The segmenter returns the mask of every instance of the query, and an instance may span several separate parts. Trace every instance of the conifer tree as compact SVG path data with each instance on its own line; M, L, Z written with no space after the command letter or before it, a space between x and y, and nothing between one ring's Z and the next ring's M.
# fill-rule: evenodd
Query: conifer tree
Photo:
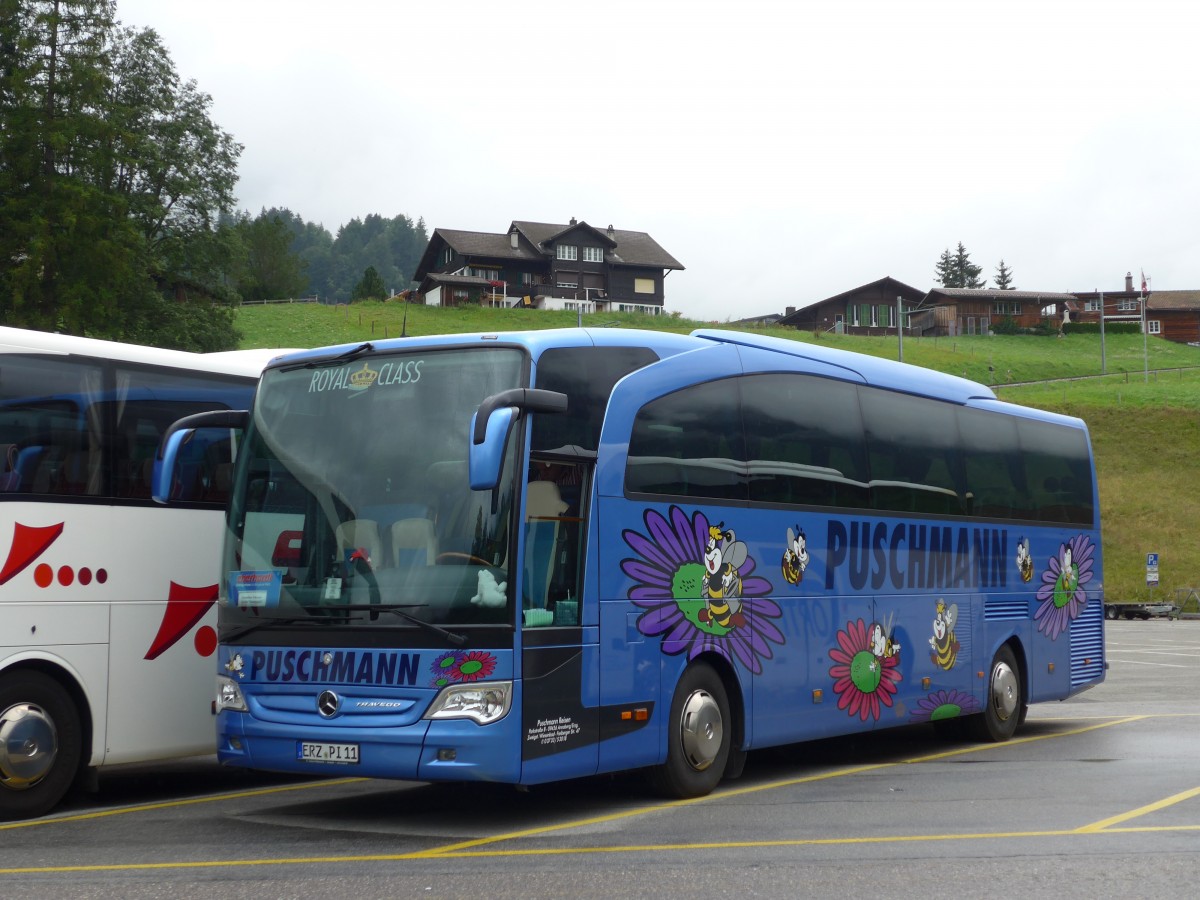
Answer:
M995 286L998 290L1012 290L1016 288L1012 283L1012 270L1007 267L1003 259L1001 259L996 270L996 274L993 279Z

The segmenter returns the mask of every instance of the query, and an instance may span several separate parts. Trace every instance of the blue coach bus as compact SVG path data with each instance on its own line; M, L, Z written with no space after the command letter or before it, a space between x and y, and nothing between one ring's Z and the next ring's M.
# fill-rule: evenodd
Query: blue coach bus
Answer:
M1033 702L1068 698L1104 679L1102 560L1095 471L1084 422L999 401L986 386L920 368L798 342L709 329L688 336L624 330L566 330L396 339L292 354L266 369L251 412L219 414L217 424L246 431L233 482L219 609L218 754L224 764L290 772L346 771L385 778L533 783L643 767L667 796L700 796L740 772L749 749L914 723L958 719L980 740L1008 740ZM163 491L178 448L207 419L185 421L164 443Z

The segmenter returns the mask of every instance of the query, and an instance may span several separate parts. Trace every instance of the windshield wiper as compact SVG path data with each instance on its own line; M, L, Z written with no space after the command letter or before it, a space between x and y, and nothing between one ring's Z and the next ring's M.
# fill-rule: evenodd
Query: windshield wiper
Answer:
M339 611L367 611L372 613L372 619L380 612L391 613L419 627L437 635L457 646L463 646L467 640L466 636L449 630L443 627L403 611L403 608L415 608L429 605L421 603L409 603L407 604L353 604L341 605L329 608Z
M279 617L264 617L260 620L235 629L220 636L219 640L223 643L235 641L267 625L292 625L305 623L318 624L325 624L323 619L309 615L303 616Z
M373 351L375 346L370 342L365 342L340 353L329 355L323 355L282 367L282 371L288 372L300 369L336 364L352 360L363 353Z
M381 612L393 614L458 646L464 645L467 640L466 636L404 612L402 608L414 608L428 605L419 603L382 605L372 604L352 604L312 607L310 614L303 616L277 617L264 617L259 621L245 625L221 636L220 640L224 643L230 643L268 625L292 625L301 624L324 625L330 624L330 618L323 614L362 611L377 614Z

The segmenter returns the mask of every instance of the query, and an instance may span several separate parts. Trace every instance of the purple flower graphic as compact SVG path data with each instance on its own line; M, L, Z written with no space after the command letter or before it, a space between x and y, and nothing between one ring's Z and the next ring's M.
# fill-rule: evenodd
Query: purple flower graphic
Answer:
M667 518L652 508L644 511L645 534L627 528L622 537L636 556L621 560L621 570L634 581L627 598L644 611L637 621L638 631L647 636L663 636L662 651L673 656L687 651L689 660L711 650L731 661L736 658L754 675L762 672L761 660L773 658L770 642L782 645L785 637L771 620L782 616L778 604L766 598L773 586L766 579L753 575L756 561L744 554L745 544L738 546L733 531L711 526L699 510L690 517L680 508L672 505ZM705 567L706 556L711 560L720 557L723 569L717 573Z
M971 695L955 689L937 690L919 701L910 718L914 722L929 722L949 719L981 712L980 703Z
M1055 641L1080 614L1086 604L1086 592L1083 586L1092 581L1095 545L1086 535L1079 534L1060 545L1057 555L1049 558L1047 569L1042 573L1040 586L1036 595L1040 604L1034 615L1038 630Z

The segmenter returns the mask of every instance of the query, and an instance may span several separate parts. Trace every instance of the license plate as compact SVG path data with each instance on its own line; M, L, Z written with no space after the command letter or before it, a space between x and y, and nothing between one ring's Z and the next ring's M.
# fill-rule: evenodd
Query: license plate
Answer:
M340 764L359 764L359 744L349 744L313 742L297 742L297 756L300 761Z

